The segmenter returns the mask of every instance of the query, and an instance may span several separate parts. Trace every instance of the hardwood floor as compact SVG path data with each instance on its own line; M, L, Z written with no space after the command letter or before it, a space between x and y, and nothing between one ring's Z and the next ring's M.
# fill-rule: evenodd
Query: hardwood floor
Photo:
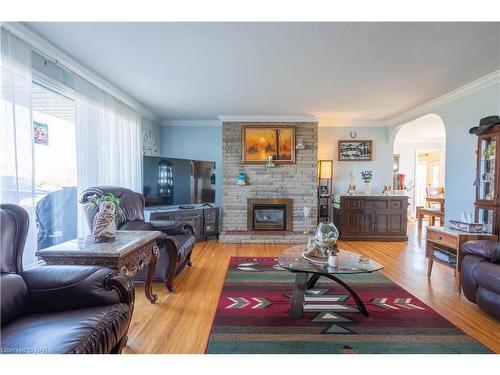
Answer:
M129 333L129 341L124 353L204 353L219 297L231 256L276 256L290 245L256 244L223 244L216 241L198 243L193 251L193 266L185 271L177 281L175 294L168 294L162 284L154 284L154 290L160 296L156 304L151 304L146 299L142 290L142 285L137 284L136 305ZM409 242L342 242L341 247L361 254L365 254L385 265L382 273L419 298L457 326L497 353L500 353L500 322L481 311L476 305L471 303L463 296L456 293L454 287L453 269L435 263L431 279L427 278L427 265L424 248L425 240L420 234L415 225L409 227ZM425 237L425 225L423 231Z

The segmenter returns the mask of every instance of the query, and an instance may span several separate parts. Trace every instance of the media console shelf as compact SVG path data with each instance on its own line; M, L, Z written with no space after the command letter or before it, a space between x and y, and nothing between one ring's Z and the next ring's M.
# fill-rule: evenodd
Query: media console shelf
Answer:
M218 237L219 233L219 208L202 205L194 205L194 208L190 209L183 209L178 206L163 206L147 207L145 210L145 215L146 221L161 220L170 220L181 221L191 225L194 229L196 241L205 241L211 237Z

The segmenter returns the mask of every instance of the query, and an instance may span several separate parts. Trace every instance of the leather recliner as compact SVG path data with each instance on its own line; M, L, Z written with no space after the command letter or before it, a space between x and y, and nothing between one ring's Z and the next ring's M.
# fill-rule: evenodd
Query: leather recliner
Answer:
M134 304L134 289L131 280L114 270L99 266L80 266L46 265L34 266L23 270L22 257L29 224L28 213L18 205L0 204L1 254L1 329L0 349L2 354L89 353L121 353L126 341Z
M482 240L465 242L461 247L461 251L465 255L462 261L461 268L461 282L463 292L467 299L477 304L480 308L500 320L500 243L492 241Z
M195 243L194 230L190 225L175 221L144 221L144 214L145 200L143 195L125 188L111 186L90 187L80 194L79 201L83 206L88 224L91 231L97 210L88 208L93 198L103 196L110 193L120 199L121 212L116 217L116 226L118 230L156 230L162 232L162 236L157 241L160 251L160 256L154 273L153 280L163 282L169 292L174 292L174 278L183 271L186 266L191 266L191 254ZM137 281L144 281L146 270L142 270L132 278Z

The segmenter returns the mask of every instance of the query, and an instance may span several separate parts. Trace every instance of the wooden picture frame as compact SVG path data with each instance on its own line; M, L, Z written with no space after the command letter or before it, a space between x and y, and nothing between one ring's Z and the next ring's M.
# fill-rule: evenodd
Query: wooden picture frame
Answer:
M373 161L373 140L338 140L338 161Z
M241 129L242 149L242 162L245 164L264 164L268 162L268 157L273 155L273 163L278 164L291 164L295 163L295 126L287 125L243 125Z

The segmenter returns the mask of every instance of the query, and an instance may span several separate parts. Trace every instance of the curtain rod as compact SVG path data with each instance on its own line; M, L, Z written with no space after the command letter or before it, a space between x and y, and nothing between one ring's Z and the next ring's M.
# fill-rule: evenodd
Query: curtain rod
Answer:
M22 24L15 22L2 22L0 26L7 31L14 35L28 45L32 50L75 75L87 81L131 107L142 115L156 122L160 122L161 118L129 95L118 89L112 84L83 66L53 45L48 41L37 34ZM61 56L61 59L52 57L50 53ZM65 63L67 60L68 64Z

